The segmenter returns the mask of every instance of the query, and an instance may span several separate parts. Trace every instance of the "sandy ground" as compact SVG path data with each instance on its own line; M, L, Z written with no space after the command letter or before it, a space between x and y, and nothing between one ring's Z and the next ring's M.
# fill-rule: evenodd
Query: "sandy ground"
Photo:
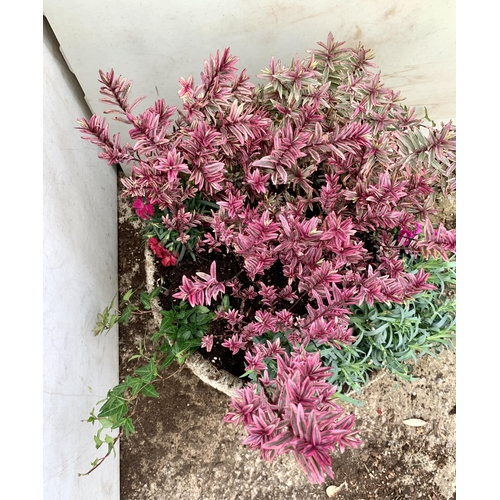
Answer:
M366 444L359 449L347 451L334 457L335 482L330 480L320 487L309 483L291 456L285 456L270 464L261 460L258 454L240 445L244 434L241 430L222 423L229 397L203 382L187 368L170 370L159 387L160 399L145 401L137 420L137 434L121 445L121 500L177 499L192 500L315 499L328 498L326 490L329 485L342 486L335 498L347 500L424 498L437 500L455 498L455 355L447 351L438 359L424 358L418 367L419 381L412 383L395 381L388 373L363 391L364 408L350 407L357 417L357 425ZM421 427L410 427L402 422L415 417L427 423Z

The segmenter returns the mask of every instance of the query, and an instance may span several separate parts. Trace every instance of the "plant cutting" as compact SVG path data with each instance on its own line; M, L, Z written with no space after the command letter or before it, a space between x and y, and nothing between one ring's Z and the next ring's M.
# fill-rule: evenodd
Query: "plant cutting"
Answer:
M379 339L363 354L360 347L361 331L385 332L390 327L376 324L373 310L400 311L437 290L434 262L449 262L455 251L455 231L436 221L436 194L451 195L455 190L455 126L450 122L437 127L431 120L417 117L414 109L403 106L401 94L385 87L374 69L372 50L345 48L330 35L303 61L297 55L288 67L273 58L259 76L265 83L255 87L228 48L205 61L198 85L192 76L180 79L182 107L168 106L162 98L138 115L133 112L144 96L129 103L131 82L111 71L99 73L103 99L117 119L129 125L133 145L121 142L119 133L111 138L104 118L78 119L80 132L103 151L98 155L109 163L132 163L132 176L123 179L124 195L132 198L137 217L144 221L144 240L155 255L165 278L186 259L192 259L198 270L183 277L173 293L161 286L153 292L164 306L162 326L151 336L157 348L140 373L111 390L99 413L88 421L133 433L129 404L141 394L156 397L153 385L157 373L175 360L182 363L195 349L209 353L218 345L234 355L244 355L246 385L234 393L225 422L243 425L249 433L243 444L260 451L265 461L284 453L292 453L311 482L320 483L333 474L330 453L362 445L352 419L339 404L349 369L329 362L352 352L372 361L364 371L395 365L384 361L376 351L413 348L410 355L452 345L453 325L448 321L428 320L438 335L418 331L396 343ZM111 451L115 438L98 439L97 444L107 442ZM120 321L123 313L118 309L115 321ZM142 305L151 307L146 294ZM398 364L394 372L406 373ZM417 333L422 342L412 343ZM406 361L399 351L396 360ZM348 365L359 361L355 355Z

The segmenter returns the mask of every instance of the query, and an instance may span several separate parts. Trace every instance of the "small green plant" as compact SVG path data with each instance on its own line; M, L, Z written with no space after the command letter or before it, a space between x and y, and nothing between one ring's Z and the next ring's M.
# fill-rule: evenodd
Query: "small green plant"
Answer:
M140 352L128 359L146 359L146 363L135 370L133 376L127 375L123 381L108 392L106 397L96 404L102 404L97 415L93 408L87 421L92 424L99 423L101 427L93 437L97 450L105 443L108 448L105 456L98 458L91 463L92 468L83 475L88 475L94 470L112 453L116 454L115 445L122 436L128 437L135 432L133 417L136 403L140 396L158 398L158 393L154 385L161 377L159 372L176 361L181 366L188 356L200 347L202 337L206 334L215 314L203 306L189 307L186 302L181 302L168 311L162 311L162 320L159 331L152 335L153 355L145 354L142 342L139 347ZM117 323L128 324L131 315L151 313L151 301L161 292L161 287L157 287L150 293L140 292L138 301L131 301L135 291L129 290L124 296L121 303L124 307L122 311L116 309L112 312L115 298L98 317L97 324L93 331L97 335L109 330ZM113 436L111 431L119 429L118 435Z
M157 345L157 350L165 356L160 367L162 369L171 364L174 360L181 364L183 364L187 357L198 349L201 345L202 338L207 332L211 323L215 316L207 307L203 306L190 307L186 302L182 301L179 305L173 307L168 311L162 311L162 319L160 330L152 336L153 343Z
M447 261L439 259L426 260L411 258L407 259L408 268L415 273L422 269L430 274L428 281L436 286L436 290L428 290L400 304L383 302L375 303L371 306L366 303L352 307L351 323L356 341L350 345L343 345L341 350L326 345L319 348L324 363L332 368L333 376L328 380L333 384L360 393L363 386L369 382L369 373L386 367L393 374L406 380L414 380L411 374L413 365L412 361L425 354L434 356L444 348L454 349L456 315L456 301L453 295L456 281L455 269L456 263L454 259Z
M98 313L96 325L92 330L95 336L107 332L116 324L121 324L128 325L130 318L132 314L146 314L151 312L151 300L161 293L161 287L157 287L149 294L141 292L139 297L139 301L135 303L131 300L134 294L134 290L128 290L124 295L121 302L122 310L116 308L112 312L116 295L109 305L104 309L102 313ZM142 305L143 311L140 311Z

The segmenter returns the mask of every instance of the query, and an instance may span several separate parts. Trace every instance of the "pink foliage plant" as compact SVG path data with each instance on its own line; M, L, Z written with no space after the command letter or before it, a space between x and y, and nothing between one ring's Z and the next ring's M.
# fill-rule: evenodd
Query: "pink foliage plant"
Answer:
M343 409L332 400L337 388L324 380L330 375L328 368L322 366L319 353L310 353L298 348L293 350L291 354L273 352L269 352L277 348L268 341L266 356L273 356L277 361L277 373L273 380L269 380L267 367L261 366L258 379L260 387L256 385L248 385L236 391L236 396L232 398L230 411L224 419L225 422L243 425L249 434L243 442L251 448L259 450L263 459L269 461L282 454L291 452L312 483L323 483L325 474L334 479L331 463L331 452L337 450L343 453L346 447L356 448L362 444L354 428L354 415L345 415Z
M230 254L239 262L242 276L218 281L215 260L209 272L184 277L175 298L216 309L228 293L236 308L218 309L218 319L226 322L226 336L218 341L233 352L244 351L248 369L254 373L254 382L234 396L226 421L243 424L250 434L244 443L260 451L266 460L291 451L312 481L323 482L325 473L332 477L330 451L359 446L350 416L341 417L341 409L331 400L335 390L324 381L326 372L318 358L302 351L311 342L332 345L339 349L355 340L349 325L350 307L364 303L403 301L431 288L425 272L412 273L405 270L405 255L440 256L445 259L455 251L455 231L432 223L436 211L436 194L455 192L455 126L450 122L438 128L416 117L414 109L402 105L400 93L385 87L374 69L372 50L345 48L330 35L303 62L296 56L288 67L273 58L259 76L265 84L254 86L245 71L237 72L235 56L227 49L206 60L199 85L192 78L180 78L182 107L169 107L162 98L140 114L133 111L145 97L128 102L132 81L100 71L102 101L115 107L116 119L129 125L132 144L122 144L119 133L110 138L108 126L102 117L77 120L84 138L101 147L100 157L110 163L132 163L132 176L123 179L124 195L137 199L138 216L145 218L160 210L165 228L177 230L179 244L188 244L195 230L204 235L196 243L195 252ZM284 335L293 351L286 353L278 346L266 357L256 339L265 334ZM191 201L200 199L214 207L208 215L189 208ZM209 351L217 339L209 333L201 343ZM275 376L268 372L265 360L274 359L278 368ZM284 281L280 283L267 279L277 268Z

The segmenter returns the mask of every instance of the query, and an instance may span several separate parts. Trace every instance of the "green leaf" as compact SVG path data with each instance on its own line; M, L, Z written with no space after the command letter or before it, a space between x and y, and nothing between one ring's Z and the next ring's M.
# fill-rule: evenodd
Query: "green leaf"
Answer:
M181 262L184 256L186 251L186 247L183 245L180 252L178 259L178 262Z
M162 370L171 364L176 359L176 355L175 354L171 352L171 353L167 355L167 356L163 361L160 367Z
M192 333L190 329L185 329L183 328L179 333L178 337L183 340L185 341L189 340L193 337Z
M97 435L95 435L93 436L96 447L96 449L99 449L103 442Z
M222 307L224 311L226 311L230 309L230 300L228 295L226 293L223 297L222 303Z
M133 294L135 290L131 289L127 291L123 297L123 302L128 302Z
M143 395L155 398L158 398L159 396L158 392L156 390L152 384L148 384L140 391Z
M150 310L151 308L150 299L149 295L144 292L141 292L140 297L140 299L143 305L146 310Z
M176 356L178 364L181 365L184 363L187 358L191 353L192 352L188 349L186 349L176 354Z
M205 200L201 199L200 202L200 203L216 210L219 210L220 206L212 202Z
M130 383L131 392L131 396L134 397L139 393L144 384L143 380L141 378L137 378L133 377L135 378L131 378Z
M154 333L152 337L151 338L152 343L154 344L158 342L158 340L159 340L164 337L164 333L160 331L155 333Z
M131 418L129 417L124 420L121 426L124 432L126 438L128 438L130 434L134 434L136 432Z
M92 331L94 334L94 336L98 336L99 335L104 331L105 327L105 325L98 323L97 323L95 327L92 330Z
M118 323L123 323L124 325L128 325L128 322L130 318L132 311L132 307L130 303L125 309L121 315L118 321L120 322Z
M114 397L110 397L104 404L101 409L98 415L99 418L107 416L114 416L118 419L122 417L126 413L128 409L126 403L120 398Z
M352 404L358 407L364 407L364 403L358 400L336 392L333 396L333 399L338 399L344 402Z
M143 381L147 382L151 382L157 375L157 369L155 364L154 359L150 359L149 363L146 365L135 370L135 372Z
M425 112L425 116L424 117L426 120L431 122L433 127L436 127L436 123L432 120L430 119L428 115L428 111L426 107L424 107Z
M99 422L102 426L102 428L111 428L113 424L113 421L110 419L103 417L104 418L99 418Z
M108 328L109 331L113 326L114 326L118 319L118 318L116 315L112 315Z

